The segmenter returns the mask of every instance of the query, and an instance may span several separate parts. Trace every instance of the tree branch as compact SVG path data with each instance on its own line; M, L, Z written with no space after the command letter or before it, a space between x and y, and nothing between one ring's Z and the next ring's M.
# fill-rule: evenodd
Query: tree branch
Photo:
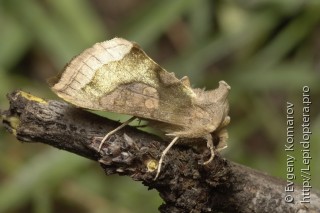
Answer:
M161 212L281 212L297 212L305 210L307 212L320 212L320 192L311 191L311 204L300 204L301 188L297 186L292 194L294 203L286 203L284 199L286 182L224 159L218 154L210 165L198 164L211 156L208 151L199 153L190 147L174 146L165 157L165 161L158 179L154 181L157 162L161 155L161 151L166 147L166 143L160 138L128 126L111 136L107 141L99 153L98 148L100 140L95 136L103 136L107 132L116 128L119 124L86 111L70 106L63 102L50 100L46 101L21 91L16 91L8 95L11 107L6 111L1 112L3 123L9 131L15 135L18 140L26 142L40 142L77 154L92 160L99 161L106 174L112 174L127 175L149 187L158 190L165 203L159 207Z

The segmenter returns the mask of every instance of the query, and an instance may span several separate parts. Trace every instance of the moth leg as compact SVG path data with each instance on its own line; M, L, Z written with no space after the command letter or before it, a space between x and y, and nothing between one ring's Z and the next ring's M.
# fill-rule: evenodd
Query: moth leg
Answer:
M161 165L163 161L164 156L165 156L170 149L175 143L179 138L180 137L175 137L165 149L162 153L158 164L157 173L154 179L155 180L156 180L161 170Z
M224 128L220 130L218 134L219 139L219 143L216 148L217 151L220 151L226 148L227 148L227 141L229 137L228 134L227 130Z
M107 133L103 138L100 143L98 150L100 151L102 147L102 146L109 136L115 133L127 125L135 119L137 118L135 117L131 117L131 118L124 122L119 126L113 130Z
M214 152L214 147L213 140L211 134L209 134L204 137L207 141L207 147L210 149L211 155L209 159L210 160L205 161L203 164L205 165L209 163L213 160L215 155Z

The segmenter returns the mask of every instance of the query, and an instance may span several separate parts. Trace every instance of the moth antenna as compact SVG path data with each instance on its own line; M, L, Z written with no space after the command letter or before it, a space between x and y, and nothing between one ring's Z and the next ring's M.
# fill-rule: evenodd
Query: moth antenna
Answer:
M121 129L127 125L131 122L137 118L135 117L131 117L131 118L124 122L119 126L113 130L107 133L103 138L100 143L98 150L100 153L100 151L102 147L102 146L107 139L107 138Z
M158 164L157 173L154 179L155 180L156 180L161 170L161 165L163 161L164 157L170 149L175 143L179 138L178 136L176 137L175 137L165 149L162 153Z

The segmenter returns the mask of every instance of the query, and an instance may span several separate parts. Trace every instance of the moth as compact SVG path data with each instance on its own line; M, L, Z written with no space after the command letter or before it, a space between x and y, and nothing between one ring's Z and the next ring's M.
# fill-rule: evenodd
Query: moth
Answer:
M209 91L191 88L188 77L177 79L173 73L169 73L150 58L146 54L136 43L120 38L116 38L96 44L74 58L57 77L51 80L52 90L61 98L74 105L85 109L107 111L130 115L134 116L114 130L108 133L101 142L99 149L110 135L122 128L136 118L147 120L149 126L159 129L173 139L162 153L158 165L156 179L161 171L161 165L165 155L180 138L204 138L207 142L207 146L210 150L212 156L204 164L211 162L214 157L214 151L225 148L228 135L226 128L230 121L230 117L228 116L229 106L227 98L230 87L225 81L219 81L219 88ZM214 145L212 134L218 138L219 143Z

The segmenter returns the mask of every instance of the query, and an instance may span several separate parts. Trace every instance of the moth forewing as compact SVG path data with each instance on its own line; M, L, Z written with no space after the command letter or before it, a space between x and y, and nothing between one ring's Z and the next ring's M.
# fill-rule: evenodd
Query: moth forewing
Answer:
M176 78L173 73L169 73L162 68L151 59L134 43L118 38L108 41L96 44L93 48L89 48L77 57L73 59L63 72L60 78L53 84L52 89L58 96L71 103L79 107L87 109L109 111L148 119L157 120L168 123L183 124L185 121L175 118L182 117L186 117L188 111L178 110L185 108L190 108L195 95L192 89L183 81ZM95 64L99 59L100 63L100 67L96 66L91 69L90 64ZM105 54L110 56L101 56L101 47L105 47ZM109 59L114 55L118 56L113 61ZM113 52L120 50L123 55ZM77 67L74 62L80 62ZM117 44L123 48L117 48ZM86 77L86 81L81 80ZM85 73L89 73L88 77Z

